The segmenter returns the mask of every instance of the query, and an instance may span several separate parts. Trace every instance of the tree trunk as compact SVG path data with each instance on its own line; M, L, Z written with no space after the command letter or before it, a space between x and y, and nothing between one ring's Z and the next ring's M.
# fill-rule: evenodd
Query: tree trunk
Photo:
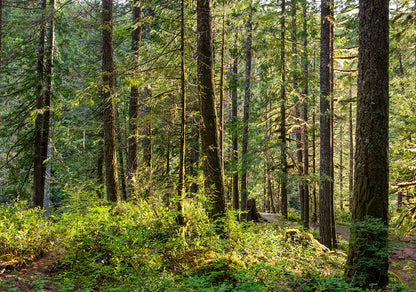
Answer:
M349 206L350 212L352 208L352 204L353 184L353 175L354 171L353 169L354 165L353 161L354 157L354 151L353 146L354 148L353 137L353 119L352 102L350 102L349 105L349 148L350 146L349 153ZM349 93L350 101L352 97L352 89L350 85Z
M237 91L238 85L238 57L234 56L233 66L232 71L233 72L232 77L231 83L232 105L232 119L233 123L232 134L232 157L233 175L232 179L233 189L233 210L239 210L239 196L238 177L239 179L238 170L238 132L237 128L238 124L238 95Z
M192 178L192 182L190 186L190 192L193 194L197 194L199 187L197 181L199 169L199 153L200 151L199 134L200 117L199 112L198 103L194 101L194 104L192 108L192 123L191 128L190 147L190 175Z
M389 101L389 0L383 0L369 1L359 0L359 49L356 140L355 170L352 217L356 227L351 228L351 233L345 274L346 278L362 288L369 288L371 284L377 284L375 288L382 289L388 285L388 269L389 265L387 248L388 206L388 141ZM374 223L371 219L378 219L384 228ZM360 222L363 227L358 228Z
M102 96L104 107L103 111L104 119L104 153L107 199L112 202L120 202L120 197L117 170L115 127L114 85L114 72L113 49L113 12L113 0L102 0L102 20L103 24L102 37L102 77L103 81Z
M243 212L247 210L248 188L248 177L247 173L248 169L248 153L249 131L250 98L251 92L251 78L252 56L252 3L250 3L249 11L249 15L247 23L247 33L246 54L245 87L244 106L243 127L242 144L241 183L241 193L240 210ZM245 213L242 213L241 217L245 220L246 218Z
M116 112L119 126L118 125L117 135L117 139L118 145L117 152L118 158L120 162L119 163L120 176L122 177L120 179L121 181L122 198L125 202L127 199L127 195L125 169L123 154L123 148L124 148L122 140L122 128L120 124L121 123L119 117L118 111Z
M34 139L34 177L33 175L34 182L33 203L34 207L38 207L43 208L44 194L44 168L42 156L43 152L42 148L43 144L42 133L43 135L43 114L40 113L44 107L44 101L45 91L44 87L45 71L45 46L46 24L46 20L45 18L46 14L47 0L42 0L41 5L41 11L42 15L41 20L38 48L37 65L37 74L36 103L36 108L38 111L35 122Z
M281 212L284 219L287 219L288 215L287 196L287 164L286 155L287 151L286 132L286 94L285 61L285 0L282 0L282 4L281 11L282 9L281 18L281 76L282 80L281 91L280 98L281 96L281 108L280 106L281 116L280 130L281 138L280 136L281 142L281 183L280 185L281 189L280 193L281 201Z
M316 170L316 117L316 99L314 94L313 93L312 98L314 107L312 113L312 173L315 178ZM318 205L317 201L316 190L316 183L314 180L312 187L312 210L311 221L314 225L315 224L317 223L318 211L317 205ZM315 74L316 70L316 61L315 54L314 52L313 61L313 74Z
M303 173L305 177L303 181L303 194L304 198L303 200L304 204L302 210L303 214L304 212L303 226L308 229L309 227L309 186L306 178L308 177L309 173L309 162L308 131L307 127L308 121L308 84L309 80L307 47L308 43L307 35L307 1L305 0L303 4L303 29L304 37L303 52L303 56L302 69L304 77L304 85L302 94L303 100L302 116L303 124L302 130L303 134L302 136L303 152Z
M332 0L321 0L321 41L320 64L320 89L321 93L320 100L320 109L321 113L320 118L320 177L319 204L319 222L320 239L321 243L331 249L333 248L332 227L331 188L331 128L330 97L331 91L330 48L331 24L330 19L332 16Z
M397 194L397 212L401 212L401 210L403 202L403 195L402 191L399 190Z
M186 103L185 80L185 29L185 22L184 13L185 5L184 0L181 0L181 45L180 49L181 61L181 118L180 148L179 176L178 189L178 194L179 198L178 203L178 211L180 212L176 220L179 225L185 225L184 215L183 202L185 198L185 160L186 148L185 141L186 109Z
M220 153L222 164L224 164L224 155L223 151L224 151L223 147L224 133L224 120L223 122L224 114L224 68L225 46L225 0L223 0L222 3L223 8L222 19L221 45L221 53L220 76L220 82L219 86L220 92L220 99L219 122L219 137L220 149Z
M127 168L128 182L128 192L130 196L133 194L137 194L137 182L138 160L139 129L139 125L138 121L139 117L139 87L133 82L130 89L129 112L129 120L128 149ZM136 24L142 19L142 9L138 0L134 0L132 9L133 19L133 24L137 26L133 29L131 37L132 41L131 48L135 58L135 65L139 66L139 53L141 37L141 25Z
M341 123L340 128L340 167L339 172L340 186L339 184L340 190L340 209L342 212L344 208L343 203L343 126Z
M198 87L200 104L200 112L202 116L201 138L202 152L205 158L203 162L203 166L205 178L205 189L208 199L208 209L207 207L208 216L215 221L225 215L224 176L219 149L218 126L215 105L215 96L214 85L212 33L212 0L197 0L197 31L198 35L197 42ZM219 228L218 232L223 233L223 228L221 223L217 222Z

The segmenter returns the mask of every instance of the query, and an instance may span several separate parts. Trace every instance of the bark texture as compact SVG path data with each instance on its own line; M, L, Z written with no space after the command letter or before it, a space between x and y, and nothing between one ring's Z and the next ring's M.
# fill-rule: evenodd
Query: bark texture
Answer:
M249 15L247 23L246 57L245 80L244 110L243 117L242 153L241 187L241 193L240 210L243 212L247 210L248 188L248 157L249 131L250 102L251 90L251 80L252 58L252 4L250 3L249 11ZM242 219L246 219L245 213L242 214Z
M207 193L208 201L208 205L207 210L209 217L215 220L223 217L225 212L224 179L224 175L221 160L219 146L218 127L215 103L213 60L212 25L212 0L197 0L197 31L198 35L197 46L198 87L200 104L200 111L202 118L201 135L202 153L204 156L203 167L205 178L205 189ZM222 231L220 227L219 231Z
M388 283L388 254L385 250L387 246L388 202L388 153L389 85L388 73L389 65L389 0L383 0L367 1L359 0L359 49L357 109L356 144L353 202L352 217L355 222L368 222L373 218L379 219L386 229L379 229L373 224L364 225L365 228L352 228L345 274L347 278L352 280L355 285L367 288L374 282L378 288L385 288Z
M120 201L120 196L117 171L116 146L115 129L115 116L114 93L114 72L113 49L113 0L102 0L102 20L103 24L102 37L102 77L103 83L102 96L104 107L103 111L104 121L104 155L105 167L106 185L107 199L112 202L116 202Z
M330 124L331 120L330 105L331 76L330 63L330 58L331 24L330 20L332 16L332 0L321 0L321 33L320 72L320 89L321 93L320 100L320 109L321 113L320 118L320 178L319 201L319 225L320 239L321 243L331 249L333 248L332 223L332 210L331 179L331 135Z
M239 190L238 181L239 177L238 172L238 133L237 129L238 109L238 95L237 91L238 85L238 58L234 57L233 65L232 70L233 73L231 82L232 106L232 118L233 122L232 139L232 155L233 175L232 179L233 191L232 202L234 211L239 209Z
M139 125L138 121L139 115L139 89L137 85L133 84L130 89L129 112L129 118L128 150L127 164L128 186L128 191L129 195L137 193L137 185L138 157L139 131ZM139 61L139 54L142 26L137 24L142 17L142 9L139 5L139 0L134 0L132 9L133 19L133 24L138 26L132 30L131 40L132 39L131 49L135 57L136 66L138 67ZM138 71L138 68L134 69Z

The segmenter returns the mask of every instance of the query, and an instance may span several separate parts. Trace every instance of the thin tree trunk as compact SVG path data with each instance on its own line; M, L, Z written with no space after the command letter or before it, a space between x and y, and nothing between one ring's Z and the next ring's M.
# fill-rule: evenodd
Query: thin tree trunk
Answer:
M42 133L43 135L43 114L40 113L44 107L44 99L45 91L44 87L45 71L45 46L46 24L46 20L45 18L46 14L47 0L42 0L41 5L41 13L42 13L38 46L37 75L36 101L36 109L39 111L36 117L35 123L34 140L34 174L33 176L34 182L33 203L34 207L38 207L43 208L44 194L44 178L43 151L42 147L43 145Z
M128 192L130 196L133 194L137 194L137 182L138 160L139 129L139 89L137 85L133 83L130 89L129 111L128 140L127 174L128 176ZM131 49L135 57L135 65L138 66L139 62L139 53L141 37L141 25L138 24L142 17L142 9L138 0L134 0L132 9L133 19L133 25L137 25L132 31L131 39L132 39ZM140 68L136 68L137 71Z
M239 194L238 177L239 179L238 170L238 132L237 128L238 122L237 124L238 114L238 94L237 90L238 86L238 59L235 55L233 63L231 84L232 102L232 119L233 123L232 134L232 157L233 175L232 179L233 189L233 209L238 211L239 207Z
M282 80L281 91L280 98L281 96L281 108L280 106L281 116L280 130L281 138L281 175L280 194L281 200L281 212L284 219L287 219L288 215L287 196L287 162L286 155L287 151L286 132L286 95L285 58L285 0L282 0L281 8L282 12L281 19L281 76Z
M118 110L116 113L119 125L118 128L117 132L117 136L116 136L118 144L117 151L118 158L120 162L119 163L120 176L122 195L122 200L126 201L127 199L127 195L125 169L123 154L123 150L122 133L122 128L120 124L121 123L119 117Z
M302 210L304 214L303 226L306 228L309 228L309 187L308 183L307 178L309 174L309 153L308 134L308 130L307 126L308 122L308 85L309 80L307 46L308 46L307 31L307 1L305 0L303 4L303 31L304 35L303 54L303 58L302 67L304 78L304 85L302 94L303 100L302 116L303 124L302 130L303 134L302 136L303 152L303 172L304 176L303 185L303 192L304 200L303 198L304 205Z
M198 59L198 85L200 104L200 112L202 116L203 125L201 128L202 153L205 158L203 162L203 166L205 178L205 189L208 199L208 206L207 211L209 217L216 221L219 233L223 232L223 226L217 219L222 218L225 214L224 175L219 149L218 125L215 104L215 99L213 63L212 26L212 0L197 0L197 30L198 34L197 43L198 47L197 51Z
M185 0L181 0L181 45L180 49L181 61L181 118L180 148L179 176L178 190L178 194L179 198L178 203L178 211L180 212L177 218L177 222L180 226L185 224L184 215L183 202L185 198L185 148L186 147L185 142L186 109L186 103L185 80L185 29L185 21L184 14L185 4Z
M388 284L389 253L388 249L388 213L389 179L388 149L389 135L389 34L389 0L364 1L366 0L359 0L359 48L356 135L356 147L352 218L355 223L351 230L345 274L347 279L364 290L370 288L383 290ZM369 219L377 219L382 226L377 224Z
M104 119L104 153L107 199L112 202L119 202L120 200L119 186L118 182L115 133L115 116L114 93L114 72L113 49L113 1L111 0L102 0L102 21L103 25L102 36L102 59L102 74L103 83L102 96L104 107L103 111Z
M224 67L225 45L225 0L223 0L222 5L223 12L222 15L222 21L221 44L221 54L220 77L220 82L219 86L220 92L220 99L219 122L219 132L220 154L221 158L223 165L224 163L224 155L223 151L224 151L223 147L224 133L224 120L223 122L224 114L224 79Z
M248 153L249 131L250 98L251 92L251 78L252 56L252 3L250 3L249 11L249 15L247 23L247 32L246 55L245 85L244 108L243 124L242 147L242 167L241 174L241 193L240 210L243 212L247 210L248 188L248 177L247 173L248 169ZM246 213L243 213L241 217L245 220L247 219Z
M49 211L50 196L49 191L50 165L49 156L50 158L50 137L49 139L50 131L50 115L53 75L53 66L54 44L54 18L55 0L49 0L49 7L51 14L49 15L48 28L45 57L46 61L45 68L45 83L44 104L44 108L42 130L42 167L44 191L44 207L48 213Z
M342 211L344 210L343 201L343 126L341 123L340 128L340 168L339 176L340 178L340 210Z
M332 227L331 188L331 115L330 110L331 88L331 70L330 54L331 24L330 19L332 16L332 0L321 0L321 41L320 64L320 89L321 93L320 102L320 109L321 113L320 118L320 181L319 204L319 223L320 239L321 243L331 249L333 248Z
M349 148L350 146L349 153L349 208L351 212L352 207L352 203L353 185L354 162L354 151L353 146L354 148L353 137L353 120L352 101L349 102ZM349 96L350 100L352 99L352 86L350 86L349 92Z
M200 118L198 104L195 100L192 110L192 123L191 127L190 148L190 175L193 179L190 188L190 192L193 194L197 194L199 187L197 181L199 169L199 150L200 152L199 133Z
M312 133L312 173L315 178L316 176L316 127L317 129L316 122L316 99L314 93L312 97L314 107L312 113L312 128L313 126ZM311 221L314 225L315 224L317 223L318 211L317 205L318 205L317 201L316 190L316 182L313 182L312 191L312 212ZM315 54L314 52L313 61L313 73L315 73L316 69L316 61Z

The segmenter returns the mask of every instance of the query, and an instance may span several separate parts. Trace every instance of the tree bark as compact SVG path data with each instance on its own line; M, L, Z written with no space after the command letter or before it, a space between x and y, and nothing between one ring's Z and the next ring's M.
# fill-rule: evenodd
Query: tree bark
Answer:
M351 228L351 233L345 275L354 284L363 288L369 288L371 284L376 284L376 288L382 289L388 285L388 254L387 250L388 204L388 140L389 104L389 0L383 0L367 1L359 0L359 48L357 110L355 167L352 218L356 227L359 222L364 223L364 228ZM374 222L369 223L372 218L378 219L385 227L375 226Z
M233 209L238 211L239 207L239 194L238 177L239 179L238 170L238 132L237 128L238 124L238 95L237 91L238 85L238 60L237 56L234 56L233 66L232 71L231 90L232 98L232 119L233 123L232 136L232 157L233 175L232 179L233 189Z
M180 152L179 173L178 194L179 198L178 203L178 211L180 212L177 218L177 222L180 226L185 224L184 215L183 202L185 198L185 155L186 147L185 143L186 109L186 103L185 80L185 21L184 14L185 4L185 0L181 0L181 42L180 53L181 65L180 63L181 71L181 122L180 145Z
M120 202L120 197L117 170L116 148L115 129L115 116L114 93L114 72L113 49L113 0L102 0L102 21L103 25L102 36L102 77L103 81L102 96L104 107L103 111L104 119L104 155L105 167L107 199L112 202Z
M303 226L308 229L309 227L309 187L308 183L307 178L309 174L309 155L308 132L308 127L307 129L308 121L308 85L309 79L307 45L308 47L307 20L307 1L305 0L303 4L303 31L304 35L303 52L303 56L302 69L304 77L304 84L302 94L303 100L302 115L303 125L302 129L303 135L302 134L303 154L303 172L304 176L303 185L303 194L304 198L303 200L304 204L302 210L304 214L303 222Z
M243 212L247 211L248 188L248 177L247 173L248 169L248 157L249 129L250 101L251 91L251 78L252 56L252 3L250 3L249 11L249 15L247 23L246 57L245 80L244 113L243 114L243 127L242 144L241 183L241 193L240 210ZM241 218L245 220L246 218L245 213L242 212Z
M330 105L331 93L331 85L330 54L331 24L330 20L332 16L332 0L321 0L321 41L320 64L320 89L321 93L320 100L320 109L321 113L320 118L320 179L319 202L319 222L320 239L321 243L331 249L333 248L332 227L332 218L331 197L331 121Z
M129 120L128 151L127 165L128 185L128 192L130 196L137 193L137 182L138 160L139 129L139 125L138 121L139 117L139 87L133 82L130 89L129 112ZM132 31L131 39L132 39L131 49L135 57L135 65L138 67L139 63L139 53L141 38L141 25L138 24L142 17L142 8L139 4L139 0L134 0L132 9L133 19L133 25L137 25Z
M212 0L197 0L197 31L198 35L197 44L197 52L198 58L197 62L198 72L198 86L200 105L200 111L203 123L201 130L202 153L204 156L203 166L205 178L205 189L208 199L208 209L207 207L208 216L217 222L218 232L222 233L224 231L221 223L216 221L225 215L224 177L219 148L218 125L215 104L213 61L212 26Z
M349 208L351 211L352 207L352 202L353 186L354 160L354 151L353 146L354 148L353 137L353 119L352 102L350 102L349 105L349 148L350 146L349 153ZM352 97L352 89L350 85L349 93L350 101Z
M42 13L40 30L38 47L37 66L37 74L36 103L36 108L38 111L35 122L34 139L34 182L33 203L34 207L38 207L43 208L44 184L43 178L44 174L43 170L42 149L43 114L41 112L44 106L44 80L45 48L46 22L45 19L47 0L42 0L41 5L41 13Z
M285 0L282 0L281 7L282 12L281 21L281 69L280 67L282 82L280 96L281 100L281 104L280 108L281 114L280 133L281 145L281 182L280 186L281 190L280 192L281 202L281 212L284 219L287 219L288 215L287 196L287 161L286 157L287 153L286 126L286 92L285 52Z
M340 163L339 174L340 186L339 184L340 190L340 210L342 211L344 210L343 199L343 126L341 123L340 128Z

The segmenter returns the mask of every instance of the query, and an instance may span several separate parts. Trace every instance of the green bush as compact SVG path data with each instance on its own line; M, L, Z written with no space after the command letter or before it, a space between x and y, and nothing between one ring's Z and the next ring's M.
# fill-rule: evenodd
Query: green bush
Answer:
M34 259L38 257L48 250L53 243L53 227L51 222L44 217L44 212L38 208L30 208L26 201L14 202L11 204L0 206L0 265L4 267L19 267L23 266Z

